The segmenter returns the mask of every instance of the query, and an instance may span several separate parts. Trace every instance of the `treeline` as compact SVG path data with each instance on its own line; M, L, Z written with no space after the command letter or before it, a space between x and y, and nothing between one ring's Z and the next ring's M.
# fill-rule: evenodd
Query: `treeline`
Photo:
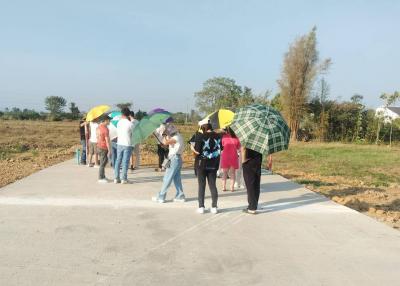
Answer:
M263 94L255 95L249 87L237 85L234 79L223 77L214 77L204 82L202 89L194 94L198 110L204 114L222 108L234 110L239 107L254 103L268 104L281 111L291 130L291 140L299 140L306 141L311 140L353 142L378 142L400 140L399 120L394 120L380 116L376 116L375 110L366 108L363 103L363 96L356 94L348 101L329 100L330 91L329 84L325 81L324 76L329 70L332 63L330 58L321 60L317 49L316 26L308 34L298 37L290 46L283 59L281 75L277 82L280 89L279 93L271 98L271 92L267 91ZM400 99L400 92L384 93L379 97L383 100L383 106L387 108Z
M65 112L65 108L67 104L67 100L61 97L52 96L45 99L45 107L48 112L39 112L32 109L21 109L17 107L7 108L0 112L0 119L5 120L44 120L51 121L74 120L81 119L85 114L85 112L81 112L78 107L74 102L70 102L68 106L69 112ZM201 118L198 112L192 109L189 113L177 112L172 114L175 123L180 124L196 124ZM127 102L123 103L117 103L115 109L118 110L122 109L123 107L127 107L132 110L133 104L132 102ZM140 110L135 111L135 116L139 121L148 114L144 111Z

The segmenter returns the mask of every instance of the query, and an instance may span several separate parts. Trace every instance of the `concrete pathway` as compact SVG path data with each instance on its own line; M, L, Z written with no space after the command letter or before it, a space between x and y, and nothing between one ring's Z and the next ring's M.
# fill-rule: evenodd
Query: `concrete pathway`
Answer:
M197 203L197 182L190 169L183 171L183 182L188 202L159 204L152 202L150 197L160 190L162 175L149 169L141 169L128 176L135 183L130 185L100 184L96 182L98 169L76 166L72 160L41 171L0 190L0 285L235 285L400 285L400 233L364 215L330 201L277 175L263 175L260 202L260 214L253 216L240 212L246 205L246 194L244 190L231 193L220 193L219 203L220 213L216 215L208 213L201 215L196 213ZM169 200L173 197L175 191L172 186L168 195ZM205 206L210 206L209 190ZM111 169L106 172L111 178Z

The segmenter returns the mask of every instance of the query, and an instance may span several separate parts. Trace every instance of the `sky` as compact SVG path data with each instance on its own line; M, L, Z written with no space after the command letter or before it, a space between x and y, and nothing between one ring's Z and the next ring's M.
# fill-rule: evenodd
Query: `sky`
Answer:
M44 98L52 95L64 97L69 102L75 102L81 110L87 110L94 105L103 104L114 105L121 102L133 102L134 109L149 110L156 107L163 107L173 112L190 110L195 107L194 92L201 90L203 82L212 77L219 76L233 78L239 86L249 86L257 95L269 90L274 94L279 91L278 84L284 55L293 41L316 26L320 59L331 58L333 63L325 78L330 86L330 99L346 100L356 93L363 95L365 105L374 108L381 105L380 93L400 90L400 1L393 0L369 1L354 0L318 1L217 0L146 1L98 0L39 1L0 0L0 109L15 107L44 110Z

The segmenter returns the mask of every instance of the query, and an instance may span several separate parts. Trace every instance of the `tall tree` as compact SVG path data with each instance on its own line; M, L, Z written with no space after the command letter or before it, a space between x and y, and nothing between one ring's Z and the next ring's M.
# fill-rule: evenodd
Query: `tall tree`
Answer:
M133 103L131 102L127 102L125 103L120 103L116 104L117 107L122 110L123 108L127 108L131 109L133 105Z
M67 102L63 97L55 96L50 96L45 98L45 108L53 115L58 115L62 112L66 105L66 101Z
M317 96L321 106L321 109L319 121L319 135L320 141L325 141L326 137L326 133L328 125L327 115L328 115L325 111L327 99L330 92L330 87L326 80L322 77L319 82L318 87Z
M242 88L236 84L235 80L229 78L223 77L215 77L207 80L203 85L203 89L200 91L195 93L196 103L197 108L198 107L199 111L207 114L221 108L229 108L233 109L237 107L240 98L242 94Z
M363 98L363 96L358 94L355 94L350 98L352 103L356 106L357 110L356 114L353 136L352 140L354 143L354 141L359 139L360 130L362 125L362 113L364 109L364 105L362 104Z
M80 113L79 109L74 102L70 102L69 107L71 113L74 118L75 118L79 117Z
M327 71L331 63L331 59L326 59L321 62L319 60L319 55L316 46L317 42L316 37L316 26L311 31L311 32L296 39L294 43L289 47L289 51L285 54L283 66L281 74L281 79L277 81L281 90L281 97L283 105L283 111L288 121L289 126L291 130L291 136L293 140L297 140L297 134L300 124L305 112L305 107L313 84L317 75L325 71Z

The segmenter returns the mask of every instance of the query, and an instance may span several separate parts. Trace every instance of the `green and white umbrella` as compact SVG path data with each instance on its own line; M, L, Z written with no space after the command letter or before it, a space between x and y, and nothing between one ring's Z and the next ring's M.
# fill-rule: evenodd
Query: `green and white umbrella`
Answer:
M290 130L287 124L279 112L272 107L259 104L253 104L236 110L233 122L230 126L240 140L241 144L247 148L263 154L270 154L288 149L290 136Z
M142 142L148 137L163 123L170 117L171 117L171 113L167 112L162 112L164 113L155 113L149 116L149 115L143 117L135 127L132 133L132 139L134 143L134 144L138 144Z

